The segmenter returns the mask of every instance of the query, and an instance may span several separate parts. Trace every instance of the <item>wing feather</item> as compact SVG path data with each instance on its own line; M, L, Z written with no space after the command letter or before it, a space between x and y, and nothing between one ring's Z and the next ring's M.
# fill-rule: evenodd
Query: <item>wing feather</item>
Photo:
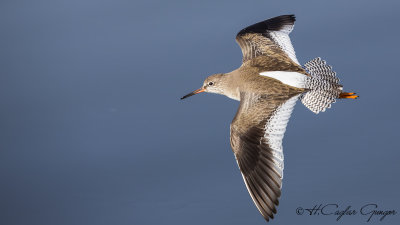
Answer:
M295 52L290 39L289 34L293 30L295 19L295 15L282 15L254 24L243 29L236 35L236 40L241 48L243 55L243 62L245 62L261 55L266 55L285 60L289 60L298 65L300 65L296 57Z
M257 98L253 95L241 94L241 103L238 111L231 125L231 145L247 188L257 208L267 221L273 218L276 211L276 206L279 205L279 198L281 194L283 171L284 166L283 161L282 140L292 111L299 95L289 96L286 98L273 98L263 97Z

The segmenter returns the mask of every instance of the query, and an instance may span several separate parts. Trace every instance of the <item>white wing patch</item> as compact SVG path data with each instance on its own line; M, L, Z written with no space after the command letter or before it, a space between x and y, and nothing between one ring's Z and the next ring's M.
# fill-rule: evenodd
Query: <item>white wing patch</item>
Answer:
M300 64L297 59L295 52L290 39L289 34L293 29L295 25L285 25L278 31L271 31L268 33L273 41L289 56L289 58L299 65L301 65Z
M260 75L270 77L278 80L285 84L295 87L300 88L305 88L305 85L307 77L306 75L297 72L279 71L269 71L265 72L261 72Z
M278 107L266 124L265 127L265 133L264 137L267 143L270 147L272 151L273 159L275 163L280 170L281 176L283 179L284 159L283 150L282 146L282 142L286 128L292 112L297 101L300 96L300 94L289 99L285 103Z

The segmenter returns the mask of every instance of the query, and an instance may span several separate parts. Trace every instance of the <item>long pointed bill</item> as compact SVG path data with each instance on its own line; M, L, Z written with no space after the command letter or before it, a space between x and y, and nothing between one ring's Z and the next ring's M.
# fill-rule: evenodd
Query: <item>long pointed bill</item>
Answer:
M203 88L199 88L201 89L198 89L182 97L181 100L185 99L186 98L202 92L205 92L205 89Z

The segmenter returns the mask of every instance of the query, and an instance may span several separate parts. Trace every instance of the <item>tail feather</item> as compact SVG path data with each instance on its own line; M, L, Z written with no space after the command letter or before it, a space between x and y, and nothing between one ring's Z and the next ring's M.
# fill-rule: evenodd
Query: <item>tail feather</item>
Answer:
M351 93L342 92L343 88L339 83L339 79L336 75L336 72L333 71L331 66L327 65L325 61L318 57L306 63L304 66L307 71L311 76L306 79L305 88L310 90L301 97L301 102L308 108L315 113L322 112L331 107L331 104L335 102L337 98L354 98L359 97Z

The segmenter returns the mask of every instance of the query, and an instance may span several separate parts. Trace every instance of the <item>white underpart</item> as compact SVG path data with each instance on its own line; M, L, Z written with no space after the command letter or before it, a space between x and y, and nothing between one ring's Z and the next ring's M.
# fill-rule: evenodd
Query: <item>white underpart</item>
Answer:
M271 117L268 121L265 126L265 132L264 137L267 143L271 147L274 163L280 170L278 171L283 179L284 159L282 142L286 128L292 112L297 101L300 95L298 95L293 97L288 100L283 104L277 108Z
M289 33L293 30L294 26L295 25L284 25L281 30L277 31L270 31L269 34L271 38L294 62L300 65L296 57L296 55L289 36Z
M307 77L306 75L297 72L277 71L269 71L265 72L261 72L260 75L270 77L278 80L285 84L295 87L300 88L305 88L305 84Z

